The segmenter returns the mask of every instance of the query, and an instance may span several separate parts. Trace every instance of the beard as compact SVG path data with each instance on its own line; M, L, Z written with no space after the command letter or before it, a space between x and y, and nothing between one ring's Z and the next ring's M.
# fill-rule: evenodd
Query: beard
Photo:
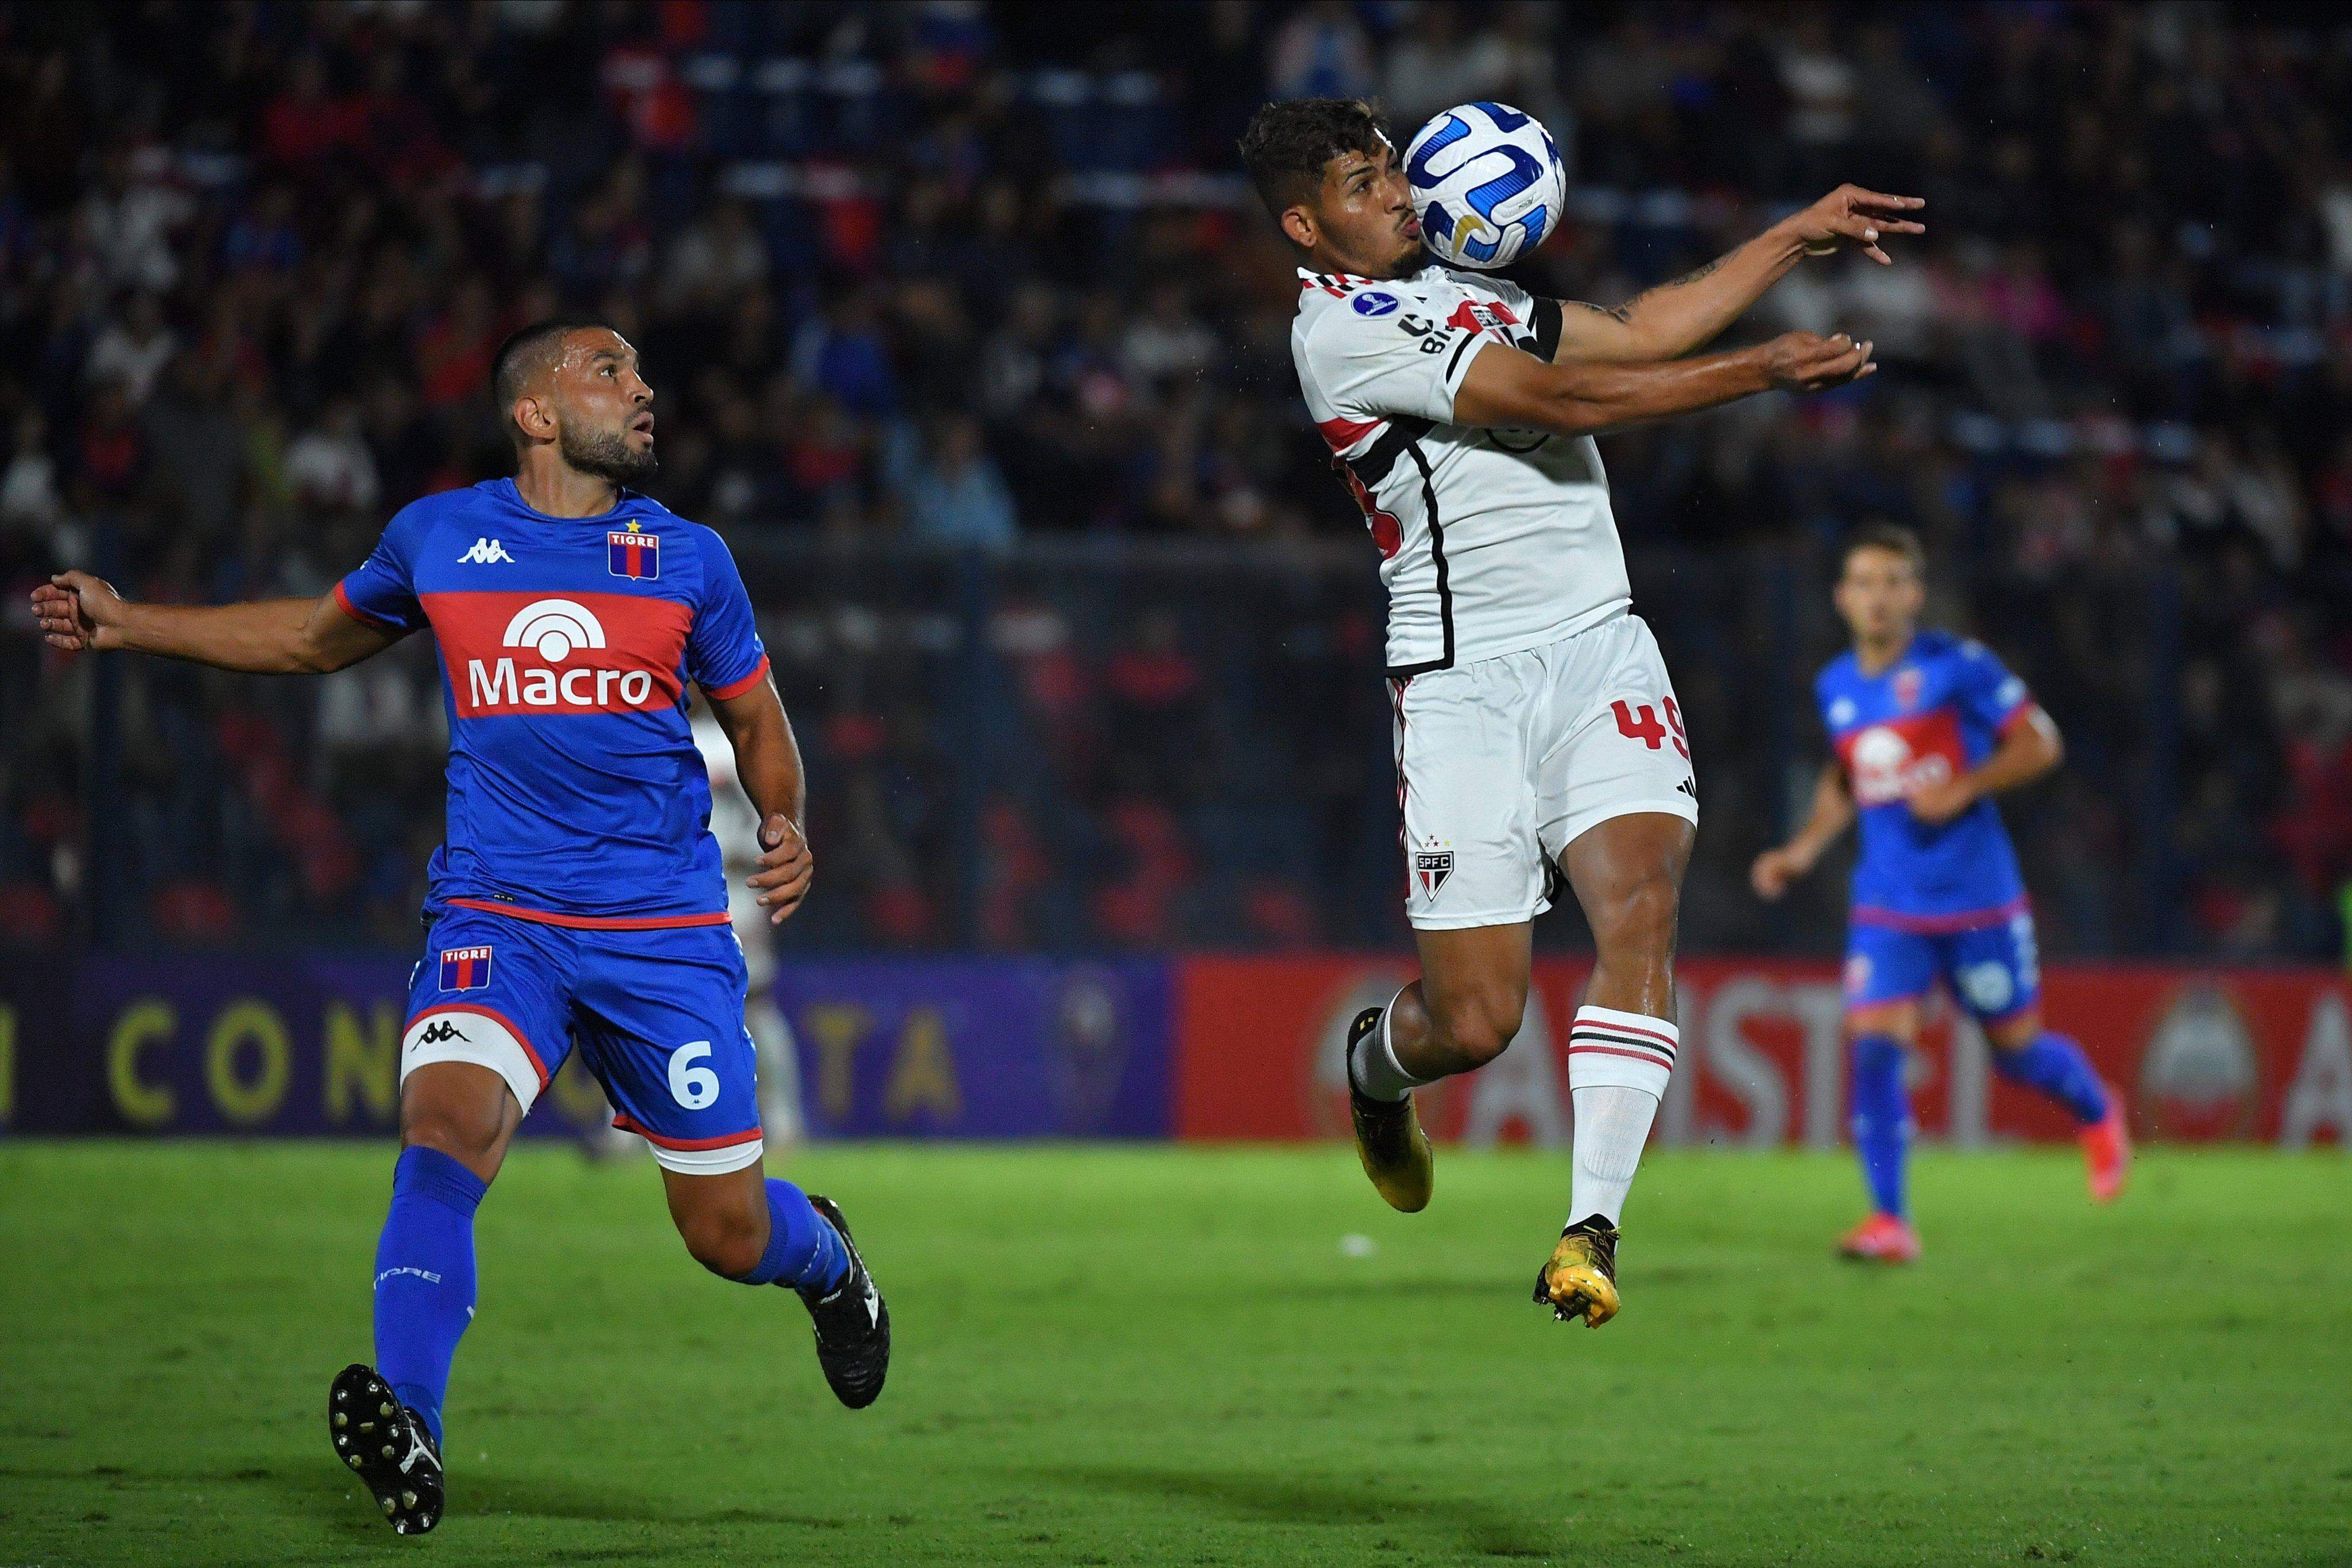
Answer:
M625 431L590 434L577 432L567 424L559 429L559 452L566 463L576 470L593 474L620 486L639 486L657 471L657 458L651 447L639 454L627 445Z

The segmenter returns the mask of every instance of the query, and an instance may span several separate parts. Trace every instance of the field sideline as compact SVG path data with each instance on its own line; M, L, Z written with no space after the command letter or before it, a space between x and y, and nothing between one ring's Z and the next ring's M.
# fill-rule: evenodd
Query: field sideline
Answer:
M1415 1218L1381 1208L1344 1149L833 1147L794 1161L795 1177L841 1198L892 1301L899 1354L878 1406L845 1413L824 1393L795 1301L705 1278L670 1235L650 1165L590 1167L563 1148L519 1154L482 1212L482 1312L457 1362L448 1522L425 1543L394 1539L329 1458L320 1413L327 1377L368 1351L366 1281L390 1170L382 1146L81 1144L0 1145L0 1563L1425 1563L1512 1559L1601 1563L2352 1563L2352 1172L2342 1155L2157 1154L2117 1209L2091 1209L2071 1151L1925 1156L1916 1184L1928 1259L1908 1273L1836 1265L1827 1243L1855 1213L1857 1182L1843 1157L1678 1155L1651 1160L1629 1211L1624 1316L1602 1332L1551 1323L1527 1298L1565 1205L1567 1170L1556 1156L1441 1154L1437 1203Z

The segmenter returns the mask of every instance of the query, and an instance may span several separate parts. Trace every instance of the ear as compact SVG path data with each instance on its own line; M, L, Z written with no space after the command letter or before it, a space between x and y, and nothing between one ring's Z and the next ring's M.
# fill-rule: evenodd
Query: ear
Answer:
M552 440L557 433L557 423L551 399L541 395L526 393L517 399L511 411L514 423L526 436L534 440Z
M1280 226L1287 238L1302 249L1312 249L1320 233L1311 213L1302 205L1294 205L1285 210L1279 220Z

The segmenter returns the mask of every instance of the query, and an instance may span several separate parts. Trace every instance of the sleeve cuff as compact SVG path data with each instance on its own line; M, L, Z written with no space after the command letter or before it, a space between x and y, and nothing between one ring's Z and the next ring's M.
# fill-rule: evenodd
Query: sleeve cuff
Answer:
M1451 350L1444 369L1444 384L1449 419L1453 402L1480 350L1492 340L1478 333L1465 333L1463 341Z
M769 674L771 664L770 658L763 653L753 669L737 680L722 685L704 687L705 695L712 701L725 701L742 695L751 689Z
M387 632L399 632L407 629L394 622L363 610L352 601L343 581L339 580L333 590L333 597L341 609L353 619L372 627Z
M2039 704L2029 695L2021 699L1994 726L1996 738L2004 738L2020 722L2024 721L2039 711Z

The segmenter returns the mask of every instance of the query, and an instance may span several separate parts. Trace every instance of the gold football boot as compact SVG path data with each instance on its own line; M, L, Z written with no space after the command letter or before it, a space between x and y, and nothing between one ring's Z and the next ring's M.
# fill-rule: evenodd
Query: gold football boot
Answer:
M1383 1009L1375 1008L1363 1010L1349 1026L1345 1052L1353 1135L1363 1168L1382 1198L1393 1208L1408 1213L1422 1210L1430 1201L1433 1186L1433 1161L1431 1146L1416 1113L1412 1094L1393 1103L1368 1097L1357 1088L1353 1063L1358 1049L1380 1025Z

